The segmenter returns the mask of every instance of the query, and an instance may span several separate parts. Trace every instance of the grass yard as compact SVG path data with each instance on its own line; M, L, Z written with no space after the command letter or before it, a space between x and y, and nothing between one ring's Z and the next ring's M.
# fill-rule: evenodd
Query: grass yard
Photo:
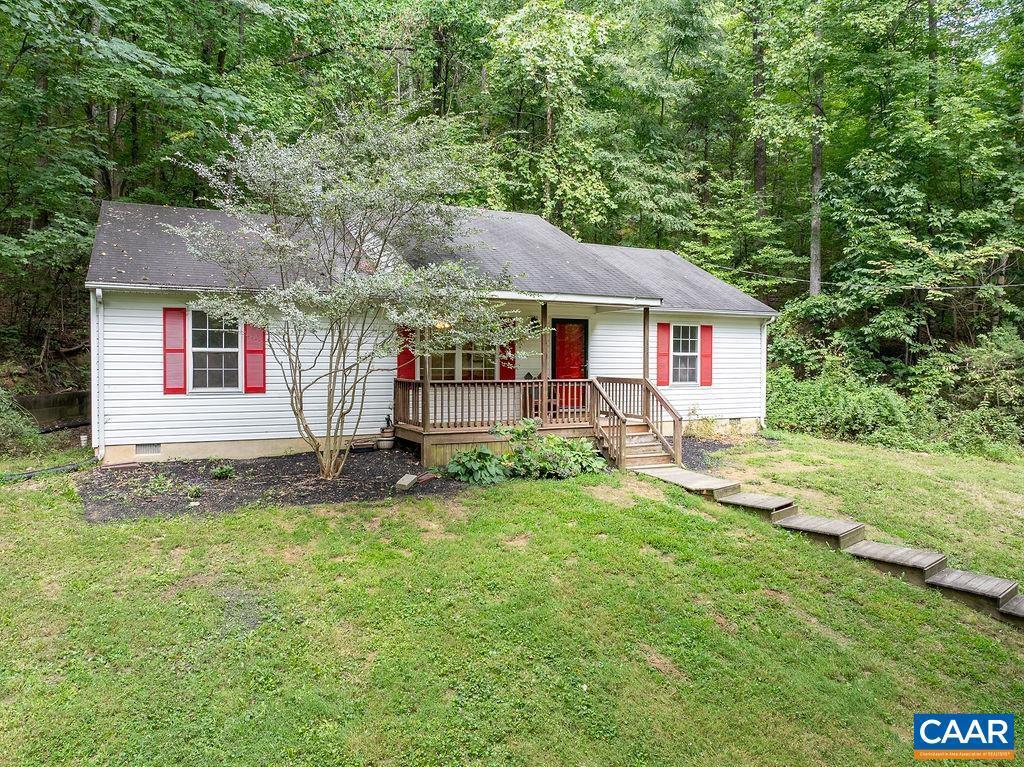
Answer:
M757 519L646 481L615 476L563 482L514 482L458 497L304 508L250 507L222 516L86 524L70 477L58 476L0 489L0 765L255 765L910 765L912 714L927 711L1024 711L1024 633ZM774 483L796 487L807 507L855 516L897 537L919 536L997 574L1021 576L1011 546L1021 520L964 512L971 532L952 539L956 511L943 511L946 499L966 500L975 487L992 503L1011 503L1013 467L883 451L788 437L779 444L753 443L730 453L731 472L762 471ZM922 479L930 502L907 498Z
M1024 465L1001 463L983 459L898 451L789 434L773 434L779 441L750 440L722 455L723 461L715 470L718 474L742 480L747 488L790 494L808 513L852 518L868 525L868 538L946 552L951 565L1024 582Z

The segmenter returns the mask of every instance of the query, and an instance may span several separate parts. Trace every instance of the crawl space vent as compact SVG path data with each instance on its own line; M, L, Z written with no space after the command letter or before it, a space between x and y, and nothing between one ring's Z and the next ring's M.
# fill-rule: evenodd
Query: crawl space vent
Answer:
M161 444L157 443L147 443L143 444L135 444L135 455L159 455L161 452Z

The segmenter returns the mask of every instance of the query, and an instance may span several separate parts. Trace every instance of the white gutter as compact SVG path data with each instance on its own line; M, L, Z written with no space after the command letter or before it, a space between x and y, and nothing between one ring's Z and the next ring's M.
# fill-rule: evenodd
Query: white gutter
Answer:
M634 307L660 307L663 299L651 297L602 296L581 294L547 293L525 293L514 291L493 291L490 296L499 300L531 301L536 302L561 303L581 303L585 304Z
M689 314L698 315L712 315L757 318L769 319L773 320L779 313L773 310L763 311L716 310L715 309L699 310L690 308L686 309L681 309L661 306L658 311L669 313Z
M663 299L651 297L602 296L582 294L544 293L529 293L514 291L495 291L489 294L494 299L503 300L546 302L581 303L596 305L608 305L630 307L660 307ZM179 286L169 285L87 282L85 287L89 289L113 289L140 292L158 291L165 292L169 291L193 293L226 290L227 286L221 287Z
M91 335L90 353L91 357L91 402L92 444L97 460L102 462L105 456L104 411L104 398L103 394L104 380L104 316L103 293L101 288L96 288L90 293Z
M193 292L214 291L220 291L230 289L226 286L222 287L189 287L166 285L116 283L88 282L84 284L87 289L96 290L109 289L139 292L157 291L164 292L171 291L195 293Z

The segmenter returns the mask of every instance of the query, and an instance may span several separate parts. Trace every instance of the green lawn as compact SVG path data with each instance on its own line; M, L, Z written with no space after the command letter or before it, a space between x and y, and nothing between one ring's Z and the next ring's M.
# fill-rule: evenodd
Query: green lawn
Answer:
M905 452L788 434L775 434L779 441L749 440L729 452L715 471L719 474L742 479L746 487L792 494L808 513L849 517L868 525L869 538L942 551L948 555L951 566L984 572L1024 582L1024 465L1000 463L978 458Z
M739 512L645 482L613 476L569 482L516 482L446 500L308 508L249 508L218 517L87 525L70 479L62 475L0 490L0 764L21 765L485 765L883 765L912 763L911 722L914 711L1024 711L1024 633ZM860 476L880 496L913 466L937 483L949 460L788 438L772 450L749 447L728 460L762 465L785 479L818 452L829 459L809 493L840 511L857 511L843 489ZM1005 575L1010 554L998 540L967 550L985 536L979 527L960 552ZM915 507L895 496L885 512L864 502L876 527L911 525ZM991 477L1020 469L974 461L954 482L991 488Z

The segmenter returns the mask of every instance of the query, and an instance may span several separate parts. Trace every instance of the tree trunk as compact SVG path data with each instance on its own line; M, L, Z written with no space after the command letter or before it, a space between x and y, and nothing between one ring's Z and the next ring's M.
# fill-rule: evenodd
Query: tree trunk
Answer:
M49 115L48 108L48 83L47 65L43 63L36 77L36 89L41 96L41 104L36 123L39 138L45 148L48 142ZM33 228L44 228L48 225L50 218L49 210L42 208L33 224ZM41 176L49 162L49 151L41 151L36 159L36 167Z
M432 72L432 94L433 110L436 115L444 116L446 98L445 87L447 78L444 65L445 53L445 31L443 25L437 25L433 30L433 39L436 49Z
M765 81L764 62L765 50L761 27L761 10L758 2L754 2L749 12L752 32L753 74L753 103L755 117L765 96ZM758 199L758 216L767 216L767 210L764 205L763 195L766 179L766 168L767 162L765 138L757 134L754 139L753 154L753 190Z
M481 132L484 138L489 137L489 117L488 112L489 104L485 102L481 104L480 115ZM488 76L486 64L481 66L480 81L480 89L481 95L486 99L488 95Z
M815 66L812 88L812 107L814 123L812 130L811 147L811 184L810 188L811 202L809 290L811 296L821 293L822 270L821 249L821 194L823 167L823 142L821 132L821 123L824 117L823 101L824 81L824 71L822 63L818 62ZM816 41L820 44L822 37L822 29L819 23L814 32Z
M928 16L928 40L927 44L929 65L928 76L928 108L927 115L929 124L934 126L936 119L936 110L938 75L937 64L938 43L937 32L936 0L928 0L927 12Z
M549 154L553 152L554 124L553 105L551 97L550 87L550 83L545 81L545 90L546 112L545 116L546 146ZM545 208L551 205L552 194L551 181L551 168L546 168L544 174L544 196Z

